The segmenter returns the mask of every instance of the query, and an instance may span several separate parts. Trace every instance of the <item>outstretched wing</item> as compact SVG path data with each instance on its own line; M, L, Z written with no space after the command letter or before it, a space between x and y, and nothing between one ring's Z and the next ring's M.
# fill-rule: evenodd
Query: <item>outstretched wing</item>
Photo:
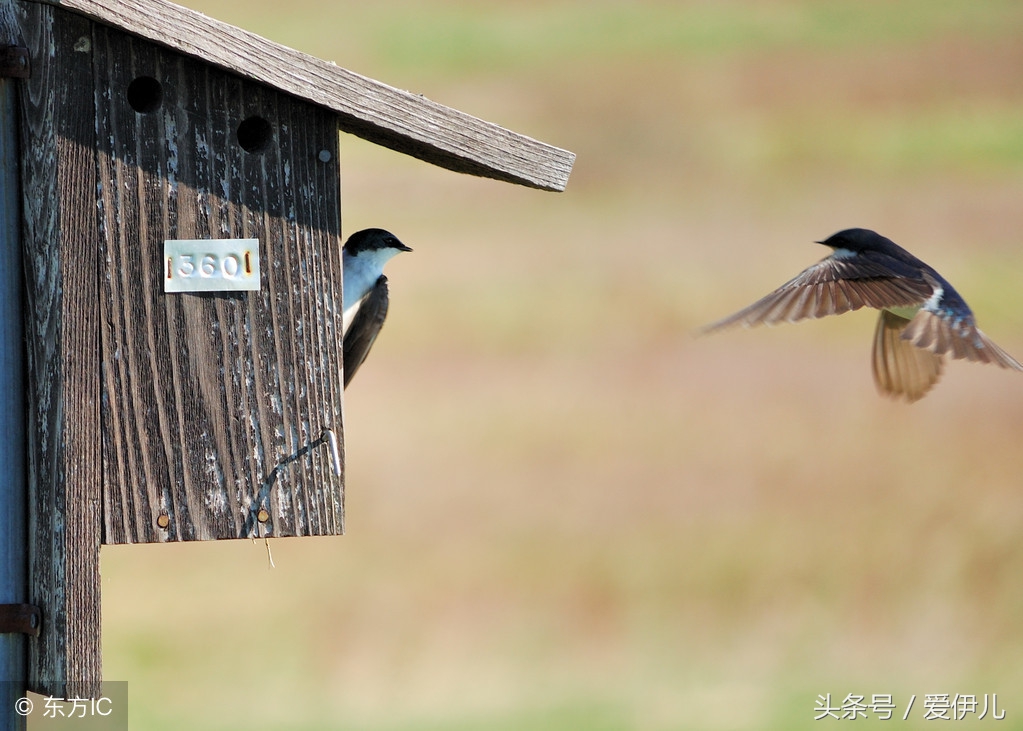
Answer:
M872 368L876 386L882 394L896 398L904 398L910 402L918 401L933 387L942 374L944 361L943 355L916 346L903 336L910 320L887 310L882 310L876 327L872 361Z
M343 357L344 387L346 388L367 356L385 320L389 304L389 297L386 277L381 275L374 285L358 304L356 312L343 337Z
M763 298L734 314L705 327L704 333L735 325L747 327L759 324L773 325L779 322L791 322L840 314L867 306L878 309L919 305L926 301L933 293L933 286L926 281L908 278L893 271L883 264L858 255L832 255L822 260Z

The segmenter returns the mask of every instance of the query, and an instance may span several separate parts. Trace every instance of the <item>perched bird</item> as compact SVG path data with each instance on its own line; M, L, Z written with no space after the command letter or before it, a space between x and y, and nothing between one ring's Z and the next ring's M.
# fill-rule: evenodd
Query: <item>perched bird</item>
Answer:
M347 387L352 378L367 356L385 320L389 303L387 279L383 274L383 267L391 258L401 252L413 251L392 234L382 229L370 228L353 233L342 248L343 280L343 352L344 386Z
M734 325L772 324L840 314L866 306L881 310L875 334L872 365L875 383L882 394L912 402L922 398L938 380L942 372L945 355L1022 371L1023 366L977 329L972 311L963 299L937 271L886 238L868 229L854 228L838 232L820 243L833 248L833 253L750 306L703 329L706 333Z

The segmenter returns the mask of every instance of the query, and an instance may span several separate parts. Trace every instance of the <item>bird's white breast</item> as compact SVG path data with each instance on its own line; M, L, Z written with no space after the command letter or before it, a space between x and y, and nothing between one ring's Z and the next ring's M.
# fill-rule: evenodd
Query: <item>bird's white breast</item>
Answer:
M361 302L373 287L383 272L383 265L399 252L395 249L388 248L370 251L363 251L354 256L343 250L343 329L346 331Z
M384 264L398 252L392 249L384 249L375 251L364 251L356 256L352 256L343 251L343 302L345 311L356 304L369 292L383 272Z

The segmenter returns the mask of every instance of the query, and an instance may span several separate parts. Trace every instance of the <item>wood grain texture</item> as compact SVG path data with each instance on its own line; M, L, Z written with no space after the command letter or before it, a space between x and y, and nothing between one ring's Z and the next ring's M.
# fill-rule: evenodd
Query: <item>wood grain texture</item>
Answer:
M402 91L164 0L42 0L88 17L330 109L338 115L339 128L373 142L451 170L554 191L565 189L576 155L407 92Z
M342 440L340 178L335 120L329 111L223 72L97 23L93 35L98 141L100 239L103 259L102 300L104 543L337 534L343 531L343 478L335 475L324 433L329 428ZM259 238L263 282L259 292L164 294L164 239ZM239 143L239 126L250 117L264 120L270 134L264 149L248 153ZM141 114L130 105L128 88L139 77L160 90L159 107ZM262 507L270 514L267 522L257 520Z
M73 15L53 20L58 11L43 5L18 3L19 21L33 59L33 76L20 86L24 252L27 322L29 473L29 602L43 608L42 633L29 641L29 688L42 694L96 696L101 678L99 549L101 492L98 255L95 207L96 174L91 65L67 51L90 32L90 22Z

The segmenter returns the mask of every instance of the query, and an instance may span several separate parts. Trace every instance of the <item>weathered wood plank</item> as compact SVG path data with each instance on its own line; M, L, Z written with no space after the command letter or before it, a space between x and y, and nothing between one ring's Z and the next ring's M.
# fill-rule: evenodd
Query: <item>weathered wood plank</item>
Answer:
M3 467L0 471L0 604L24 604L27 599L27 548L25 390L24 313L22 290L21 211L22 205L19 176L18 117L16 99L16 80L0 78L0 463ZM25 690L27 638L21 632L0 633L0 708L11 709ZM1 0L0 5L0 43L11 46L19 41L20 35L13 0ZM6 729L24 729L25 722L9 718L7 710L0 718L7 716Z
M340 129L447 169L548 190L565 190L576 155L444 106L419 95L397 89L164 0L39 0L71 10L135 35L325 107L338 114Z
M97 23L94 34L101 238L106 265L102 289L104 543L215 539L264 535L336 535L343 531L343 478L335 474L328 447L319 440L327 428L342 437L340 195L336 123L331 113ZM164 294L164 239L259 238L263 283L257 292ZM243 120L263 119L268 135L262 148L246 152L238 136ZM128 91L139 78L150 86L155 108L140 113ZM261 506L269 512L267 523L256 521Z
M101 677L99 548L100 544L100 402L98 294L99 266L94 195L96 190L95 131L91 63L87 53L63 53L91 34L88 20L68 15L55 22L56 11L44 5L18 3L20 24L33 57L33 76L21 84L23 225L27 321L29 472L30 602L43 608L42 633L29 641L29 689L48 695L89 697L98 694Z

